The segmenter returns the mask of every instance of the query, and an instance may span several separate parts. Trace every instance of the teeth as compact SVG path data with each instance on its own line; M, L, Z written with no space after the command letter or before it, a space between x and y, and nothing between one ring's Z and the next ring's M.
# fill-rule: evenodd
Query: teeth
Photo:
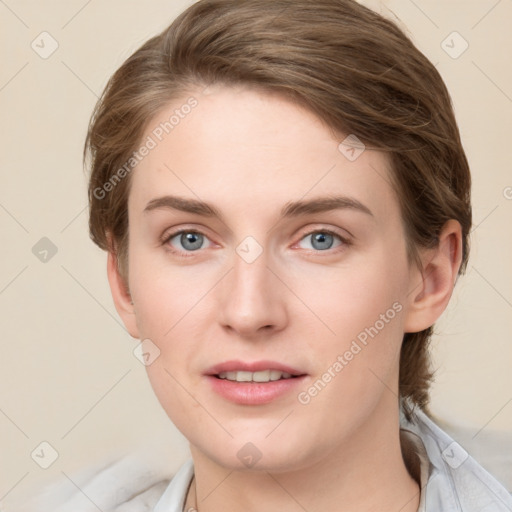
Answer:
M251 380L255 382L268 382L270 379L270 370L264 370L266 371L261 371L255 372L252 374L252 378Z
M261 383L291 378L291 373L282 372L277 370L265 370L255 372L241 371L221 372L218 376L219 378L239 382L261 382Z

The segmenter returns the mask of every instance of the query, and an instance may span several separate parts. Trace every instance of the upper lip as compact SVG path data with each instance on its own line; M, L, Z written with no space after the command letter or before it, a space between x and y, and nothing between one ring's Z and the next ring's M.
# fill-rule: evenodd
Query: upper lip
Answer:
M294 368L276 361L265 360L249 362L238 360L230 360L214 365L205 371L205 375L217 375L223 372L241 371L254 372L268 370L276 370L296 376L304 375L304 373Z

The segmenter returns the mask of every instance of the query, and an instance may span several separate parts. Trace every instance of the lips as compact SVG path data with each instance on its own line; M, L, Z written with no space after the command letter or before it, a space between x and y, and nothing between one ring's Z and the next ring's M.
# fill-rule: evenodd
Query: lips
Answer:
M263 405L288 394L300 384L307 375L303 372L290 366L274 361L266 361L247 362L236 360L232 360L215 365L208 369L205 374L214 391L228 401L241 405Z

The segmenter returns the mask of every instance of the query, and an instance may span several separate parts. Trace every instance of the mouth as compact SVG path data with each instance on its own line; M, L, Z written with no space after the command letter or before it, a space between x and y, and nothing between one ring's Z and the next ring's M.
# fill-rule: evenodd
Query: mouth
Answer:
M261 361L248 362L239 360L232 360L215 365L207 370L204 374L211 376L231 381L242 382L254 382L263 383L299 377L306 374L293 367L274 361L263 360Z
M213 390L224 399L239 405L261 405L269 403L279 398L283 398L291 394L298 384L302 382L307 374L289 366L273 361L244 362L240 361L229 361L210 368L205 374L209 381Z
M252 382L263 383L285 379L295 378L298 376L283 371L271 369L254 372L246 371L229 371L221 372L214 376L220 379L224 379L235 382Z

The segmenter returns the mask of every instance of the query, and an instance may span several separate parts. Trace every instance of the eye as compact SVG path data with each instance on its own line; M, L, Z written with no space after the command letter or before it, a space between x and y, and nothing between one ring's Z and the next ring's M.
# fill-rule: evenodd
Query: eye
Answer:
M335 234L328 231L317 231L309 234L302 238L298 245L302 248L307 249L312 249L318 251L324 251L335 248L341 245L344 241L340 236Z
M174 248L180 251L190 252L199 250L209 246L209 241L207 237L200 233L193 231L183 231L173 234L168 237L167 242L169 244Z

